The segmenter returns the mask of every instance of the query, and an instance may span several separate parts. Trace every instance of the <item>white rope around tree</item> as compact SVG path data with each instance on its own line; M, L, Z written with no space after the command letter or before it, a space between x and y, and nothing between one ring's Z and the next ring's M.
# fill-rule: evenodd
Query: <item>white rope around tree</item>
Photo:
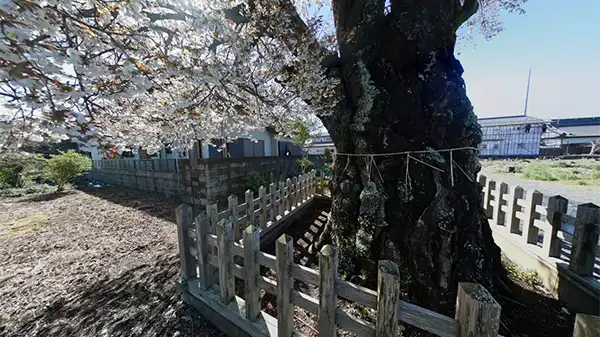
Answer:
M371 180L371 168L373 164L378 172L380 178L383 183L383 178L373 157L385 156L406 155L406 163L405 184L412 189L409 169L409 165L411 158L415 161L443 173L446 171L435 166L418 159L410 154L431 153L449 152L450 156L450 178L452 187L454 187L454 165L456 165L469 181L474 182L453 158L453 152L463 150L473 150L477 151L479 149L472 147L457 147L459 148L454 148L434 150L425 150L407 151L384 153L342 153L336 152L336 155L351 157L369 157L365 159L365 163L367 170L368 179ZM347 160L346 169L349 162Z

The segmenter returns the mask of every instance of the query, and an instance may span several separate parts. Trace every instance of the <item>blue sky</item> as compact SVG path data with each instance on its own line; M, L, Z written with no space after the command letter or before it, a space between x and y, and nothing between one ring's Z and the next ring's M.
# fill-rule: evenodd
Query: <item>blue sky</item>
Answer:
M522 114L524 107L528 70L532 68L532 75L528 109L528 115L547 118L568 117L600 116L600 0L561 1L557 0L530 0L523 7L527 13L523 15L509 14L503 15L505 30L488 42L478 36L471 42L461 45L459 59L465 69L464 78L466 82L468 95L479 117L487 117Z

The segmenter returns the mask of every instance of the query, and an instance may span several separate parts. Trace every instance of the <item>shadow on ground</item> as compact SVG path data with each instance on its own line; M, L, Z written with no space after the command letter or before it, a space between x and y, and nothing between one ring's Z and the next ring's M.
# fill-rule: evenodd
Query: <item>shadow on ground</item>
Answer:
M201 317L199 313L182 302L178 287L178 277L179 261L178 256L174 255L160 260L153 265L141 265L125 272L115 279L103 279L89 285L83 284L73 289L67 297L57 298L34 316L20 321L15 331L3 331L0 327L0 335L13 336L67 336L71 335L86 336L174 336L223 336L214 326Z
M64 190L64 191L40 194L38 194L26 197L19 199L19 202L45 202L55 200L75 193L75 191L71 190Z
M562 301L550 297L540 289L531 285L518 280L513 280L509 286L512 293L497 294L496 299L502 308L500 334L507 337L520 337L524 336L533 337L564 337L571 336L573 331L575 316L574 312L568 309L567 305Z
M156 193L131 189L123 187L111 186L104 186L99 188L95 188L90 186L78 186L79 190L90 195L104 199L113 203L147 213L152 216L170 221L175 222L175 209L182 203L175 197L170 199L163 195Z

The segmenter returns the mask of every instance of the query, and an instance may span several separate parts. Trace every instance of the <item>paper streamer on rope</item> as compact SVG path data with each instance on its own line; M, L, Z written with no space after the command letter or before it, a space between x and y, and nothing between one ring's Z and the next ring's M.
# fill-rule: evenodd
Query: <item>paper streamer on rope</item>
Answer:
M455 164L470 182L474 182L453 158L453 152L461 150L472 150L476 151L479 149L472 147L459 147L455 148L434 150L425 150L407 151L384 153L370 153L366 154L354 153L342 153L336 152L336 155L340 155L350 157L350 156L363 157L370 157L370 160L367 164L367 172L370 180L370 170L371 164L374 164L382 181L384 180L375 162L374 157L377 156L385 156L406 155L406 165L405 184L410 187L410 181L409 164L411 158L416 161L431 168L441 172L446 172L439 168L418 159L410 155L411 153L415 154L424 153L432 153L449 152L450 156L450 168L451 184L454 188L454 166Z

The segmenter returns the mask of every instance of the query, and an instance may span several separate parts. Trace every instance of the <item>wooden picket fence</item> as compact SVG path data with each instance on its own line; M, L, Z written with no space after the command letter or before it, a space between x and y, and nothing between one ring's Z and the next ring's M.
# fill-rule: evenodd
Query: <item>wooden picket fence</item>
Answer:
M207 212L194 216L191 205L181 205L176 209L181 263L181 286L184 300L196 308L221 329L231 329L229 335L238 335L240 330L251 336L291 336L298 333L294 331L294 308L298 307L318 316L317 328L320 336L336 336L339 329L361 336L373 336L380 337L397 336L400 322L419 328L438 336L451 337L498 337L501 307L481 284L460 282L458 290L455 317L449 317L404 301L400 300L400 274L398 266L391 261L379 261L378 268L377 290L368 289L339 278L337 248L327 245L319 252L319 270L313 269L293 262L293 239L287 235L281 235L275 244L275 256L260 250L261 232L284 221L288 216L323 192L323 178L311 173L269 186L269 194L261 186L258 198L254 199L251 192L246 191L244 203L239 204L235 196L229 197L227 210L219 212L216 205L207 205ZM338 299L344 299L377 311L374 324L361 319L337 307ZM573 337L592 337L596 330L587 328L598 322L598 317L578 314ZM522 217L540 225L531 214L526 212L528 204L504 197L502 193L494 200L501 200L501 206L519 206L517 217ZM261 291L277 297L277 318L273 317L261 310ZM318 298L294 289L294 280L318 287ZM486 205L494 206L493 184L486 182L484 190ZM260 271L263 267L277 271L275 280L262 275ZM236 278L243 281L243 299L236 295ZM514 214L503 207L501 212L490 216L499 218L504 214ZM533 205L536 212L542 211Z
M569 270L581 276L593 276L595 262L600 253L598 246L598 241L600 234L600 207L592 203L578 204L576 216L567 215L568 200L558 195L549 197L547 206L542 206L543 194L536 190L528 191L526 197L524 189L519 186L510 187L504 182L493 180L481 174L478 178L478 182L484 186L483 191L484 208L487 216L491 221L494 230L499 230L507 233L518 234L519 239L537 254L544 258L559 258L564 257L564 247L570 242ZM563 230L563 223L570 224L574 227L574 233L569 233ZM563 238L558 237L561 231Z

